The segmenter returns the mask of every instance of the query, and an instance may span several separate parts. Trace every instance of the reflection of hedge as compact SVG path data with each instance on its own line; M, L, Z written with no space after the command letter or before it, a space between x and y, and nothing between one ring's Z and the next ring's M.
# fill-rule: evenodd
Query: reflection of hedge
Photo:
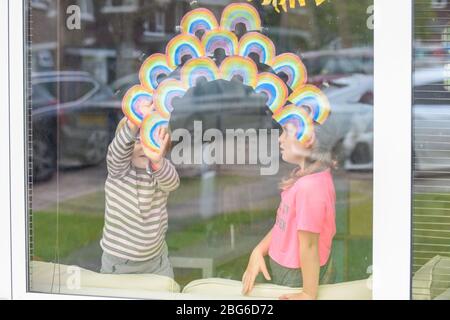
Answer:
M311 9L314 13L318 28L319 38L318 49L328 44L333 40L337 38L341 38L349 37L354 47L369 45L373 44L373 30L367 29L367 21L372 13L367 12L369 7L373 4L374 0L359 0L355 1L341 0L333 0L319 7L311 6ZM346 16L345 22L340 16L340 12L345 12ZM341 26L342 22L347 24L347 30Z
M432 25L432 19L438 16L437 15L436 11L432 10L431 0L426 1L414 1L414 17L415 21L414 26L414 33L420 33L420 39L436 39L436 34L430 31L429 25Z

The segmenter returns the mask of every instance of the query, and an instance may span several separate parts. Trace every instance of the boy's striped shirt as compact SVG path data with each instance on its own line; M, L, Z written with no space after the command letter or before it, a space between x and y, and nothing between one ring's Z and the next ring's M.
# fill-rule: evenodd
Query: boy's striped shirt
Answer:
M103 250L112 255L134 261L145 261L158 256L162 251L168 224L168 219L166 206L169 193L179 187L179 177L173 165L167 159L163 159L162 166L158 171L151 173L144 169L137 168L132 165L131 160L136 139L126 123L118 132L108 149L107 160L108 175L105 185L105 222L103 230L103 236L100 243Z

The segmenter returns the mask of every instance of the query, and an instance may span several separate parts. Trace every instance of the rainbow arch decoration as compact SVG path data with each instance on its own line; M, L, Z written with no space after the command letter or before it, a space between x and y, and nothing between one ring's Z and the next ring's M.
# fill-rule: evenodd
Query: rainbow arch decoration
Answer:
M261 33L262 28L260 15L252 5L245 3L233 3L224 8L221 19L217 19L212 12L204 8L195 9L189 12L181 19L180 32L167 43L165 53L154 53L145 60L139 71L140 84L129 89L122 100L122 109L125 116L136 125L141 127L141 139L146 146L156 152L159 148L157 129L161 126L168 126L172 113L176 107L175 99L182 98L189 89L204 83L218 80L239 81L244 85L252 87L256 93L266 97L266 105L273 115L273 119L283 126L289 122L297 127L297 141L304 142L308 140L315 125L321 125L325 123L331 112L330 104L325 94L318 88L307 83L307 70L300 57L292 53L277 53L275 44L265 35ZM144 118L141 108L143 102L153 104L155 111ZM238 24L245 26L246 32L238 38ZM271 70L258 71L258 63L265 64ZM215 55L221 52L221 58Z

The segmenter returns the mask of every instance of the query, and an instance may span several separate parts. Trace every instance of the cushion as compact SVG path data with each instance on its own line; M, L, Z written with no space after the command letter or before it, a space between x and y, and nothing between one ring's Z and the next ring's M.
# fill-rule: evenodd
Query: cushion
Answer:
M129 274L123 275L103 274L84 269L77 266L70 266L46 262L32 261L30 267L30 291L60 293L97 295L131 297L146 297L142 293L155 292L177 293L180 292L180 287L173 279L164 276L149 274Z
M433 299L436 300L450 300L450 288L448 289Z
M220 296L230 299L239 299L246 298L241 294L242 286L242 282L233 280L214 278L206 279L192 281L184 288L182 292L188 294L193 294L204 295L213 297ZM371 278L368 279L356 281L333 284L321 285L319 288L318 300L372 300L371 283ZM302 288L292 288L269 284L257 284L247 298L268 299L276 299L283 294L298 293Z
M412 294L414 300L431 300L445 292L450 286L450 257L444 257L437 255L424 264L415 274L414 273L412 287L413 287Z

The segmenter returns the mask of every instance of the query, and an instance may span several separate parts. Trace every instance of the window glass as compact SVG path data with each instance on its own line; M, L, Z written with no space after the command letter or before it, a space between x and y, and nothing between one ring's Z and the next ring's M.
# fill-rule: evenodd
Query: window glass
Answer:
M414 24L414 44L413 53L414 69L413 86L413 179L412 264L412 298L419 300L450 300L450 217L448 209L450 185L448 181L448 170L450 151L448 143L450 112L449 68L448 61L448 24L450 5L447 1L415 1L414 6L415 19Z
M29 83L30 129L33 149L28 156L33 168L33 187L29 191L29 291L102 295L120 295L122 291L134 297L146 297L147 292L194 292L192 281L201 280L200 287L217 285L210 278L221 278L225 287L214 286L217 296L227 295L226 285L240 285L256 247L268 233L273 232L273 239L265 243L265 261L271 275L279 281L281 273L288 272L287 282L274 282L286 286L300 287L302 282L300 263L311 263L311 255L300 261L301 236L313 241L320 257L320 284L345 284L357 280L358 290L351 289L355 299L371 298L369 279L372 268L373 98L373 0L350 0L306 1L306 5L282 8L280 0L264 6L262 1L151 1L127 0L65 1L27 1L28 50L30 55ZM223 40L218 41L219 51L212 52L207 72L221 68L212 81L204 81L208 74L190 86L167 108L173 90L164 98L163 83L185 79L187 65L198 52L187 47L166 51L166 46L187 28L181 19L198 8L208 9L219 25L226 6L242 3L243 17L228 37L236 40L236 55L249 56L228 69L224 67ZM141 127L142 135L130 124L124 124L122 107L137 100L144 106L136 111L138 117L149 100L162 122L168 121L171 146L163 160L157 157L159 148L151 141L150 119ZM161 65L170 71L156 78L157 89L139 73L143 64L157 53L162 53ZM277 82L279 109L270 109L268 96L251 79L261 79L265 71L270 86ZM275 57L288 53L277 62L285 68L289 57L294 57L294 73L300 81L276 68ZM292 134L290 117L302 117L308 126L303 133ZM194 49L198 42L203 50L208 32L183 37ZM274 44L275 52L271 58L271 42L254 43L262 34ZM281 142L287 135L293 142L292 152ZM252 29L261 29L248 37L250 54L245 49L245 38ZM260 274L256 281L260 287L269 282ZM130 89L141 83L140 94L132 95ZM280 113L290 111L286 126ZM304 98L290 109L300 95L305 92ZM166 277L152 279L152 273ZM260 16L261 28L255 22ZM258 75L252 75L253 65ZM120 278L108 277L120 273Z

